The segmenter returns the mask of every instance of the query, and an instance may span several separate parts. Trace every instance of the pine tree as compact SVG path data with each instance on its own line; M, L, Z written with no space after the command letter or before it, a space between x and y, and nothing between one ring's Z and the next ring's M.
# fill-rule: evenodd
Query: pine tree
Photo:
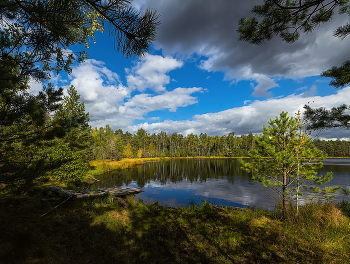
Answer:
M312 109L309 104L304 106L305 111L304 113L309 129L315 130L335 128L343 128L350 129L350 116L348 113L350 106L343 104L343 105L329 109L323 107Z
M46 175L53 177L59 180L78 181L84 177L89 167L88 162L92 154L91 150L92 138L90 125L88 125L89 117L88 113L85 113L85 105L79 101L80 96L72 85L67 91L68 95L63 98L62 104L53 116L53 123L57 126L59 126L60 132L63 137L57 136L51 141L48 144L52 145L50 152L48 155L47 160L54 169L47 172Z
M2 98L0 95L0 114L2 118L0 121L0 183L15 185L21 185L33 183L33 181L43 175L43 171L47 170L45 160L45 154L43 152L43 147L48 141L53 139L59 130L55 123L51 119L52 115L60 106L59 102L62 94L62 90L55 91L52 85L48 84L37 96L30 95L29 93L23 92L18 96L13 96L12 90L8 90Z
M22 189L26 189L39 181L46 180L48 176L61 180L75 181L80 179L88 168L87 160L90 154L89 150L91 134L88 124L88 114L85 113L84 104L78 102L79 97L72 86L68 91L68 95L64 97L62 103L53 107L54 111L49 111L49 106L46 110L45 119L39 128L37 122L33 122L29 114L22 122L5 127L6 136L9 140L4 139L0 145L0 164L0 182L7 185ZM49 86L45 89L48 91L53 88ZM21 132L21 124L24 131Z
M252 174L253 179L259 181L263 186L271 188L277 192L282 201L282 207L284 215L286 217L287 202L299 197L302 193L302 189L310 189L311 183L320 184L330 181L332 178L332 174L328 173L324 176L317 176L317 170L323 166L322 160L326 158L326 154L318 149L314 146L311 139L306 133L302 131L302 124L299 112L297 118L289 117L287 112L282 112L279 117L268 122L269 126L264 126L262 135L255 138L255 148L248 153L251 160L247 162L242 161L243 168Z

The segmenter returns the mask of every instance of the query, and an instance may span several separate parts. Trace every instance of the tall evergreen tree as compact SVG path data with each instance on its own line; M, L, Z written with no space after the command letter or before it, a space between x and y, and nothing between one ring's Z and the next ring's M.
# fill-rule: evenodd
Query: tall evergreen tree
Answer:
M62 104L58 105L51 109L48 108L41 128L38 129L38 123L32 122L30 116L18 124L14 124L10 126L6 126L6 132L10 131L7 135L8 140L4 139L0 146L0 182L5 184L22 187L27 187L39 180L47 179L47 177L53 177L60 180L70 180L74 181L82 177L84 173L88 168L87 161L90 155L88 146L91 144L91 137L90 128L87 123L89 119L85 112L84 105L78 102L79 97L73 87L68 89L68 95L63 98ZM26 131L20 132L20 124L26 124L26 126L21 128ZM54 88L50 87L45 88L48 91Z
M52 122L57 126L59 126L59 134L55 136L54 140L48 142L51 148L47 158L49 165L55 168L50 170L45 174L60 180L78 181L83 177L89 168L88 162L91 157L91 147L92 139L90 126L88 125L89 117L88 113L85 113L85 105L79 101L80 96L72 85L67 91L67 95L62 99L62 104L54 114Z

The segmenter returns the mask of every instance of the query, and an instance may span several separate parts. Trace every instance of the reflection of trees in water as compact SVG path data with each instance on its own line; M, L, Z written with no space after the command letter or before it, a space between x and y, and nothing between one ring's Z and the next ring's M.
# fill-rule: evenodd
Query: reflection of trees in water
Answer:
M158 181L162 184L164 184L168 181L175 183L185 180L191 182L205 182L209 179L218 179L223 178L227 179L229 183L234 184L234 179L250 177L248 173L240 169L240 165L238 159L172 159L159 162L153 162L135 166L135 167L115 173L111 172L106 174L104 180L98 187L106 187L128 185L134 180L141 188L151 181ZM334 178L344 176L342 180L346 180L346 187L350 181L350 166L335 164L328 164L319 170L319 174L324 174L329 171L333 172ZM332 185L334 181L329 182Z
M319 174L323 174L324 175L327 171L331 171L333 174L333 178L330 182L325 184L325 186L334 186L349 187L350 185L350 163L344 163L338 162L334 164L329 164L325 165L319 170ZM337 195L338 197L339 195L344 193L340 190ZM346 196L345 199L349 199L349 196Z
M121 172L109 175L102 183L103 187L110 186L122 186L123 184L127 185L134 181L136 182L138 186L142 187L151 181L158 181L162 184L166 184L167 181L174 183L180 182L184 180L191 182L205 182L209 179L215 179L226 178L232 184L234 184L234 178L241 177L246 177L249 175L240 169L240 165L238 159L171 159L166 161L146 163Z
M330 171L334 173L335 174L345 174L350 175L350 165L349 163L347 164L336 164L324 165L319 171L320 174L324 174L328 171Z

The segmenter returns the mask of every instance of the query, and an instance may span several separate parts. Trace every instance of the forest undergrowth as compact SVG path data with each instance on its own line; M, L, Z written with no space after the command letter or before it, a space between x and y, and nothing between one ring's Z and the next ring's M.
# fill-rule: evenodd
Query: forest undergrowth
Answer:
M287 220L283 220L280 211L267 211L257 208L242 209L216 206L205 202L200 206L191 205L185 208L173 208L160 206L156 203L146 205L140 201L135 201L132 196L124 199L107 196L102 198L69 200L45 216L41 216L63 201L44 188L39 188L25 196L0 195L0 263L154 263L348 263L350 256L350 205L347 201L339 205L331 203L320 204L314 203L300 207L298 217L293 207L289 208Z

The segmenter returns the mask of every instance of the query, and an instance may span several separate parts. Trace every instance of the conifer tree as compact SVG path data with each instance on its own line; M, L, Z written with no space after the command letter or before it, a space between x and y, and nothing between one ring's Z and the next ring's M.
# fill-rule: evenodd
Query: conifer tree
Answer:
M89 114L85 112L85 108L84 103L79 102L80 97L74 87L71 85L67 91L67 95L62 99L62 104L54 114L52 122L59 128L54 140L48 142L48 144L52 146L48 155L47 160L53 168L47 171L46 175L59 180L73 181L79 181L86 173L89 168L88 162L91 156L91 148L92 140L91 129L88 124L89 118Z
M284 215L286 217L287 206L287 202L299 197L302 193L302 189L310 189L312 183L318 185L332 180L332 174L328 173L323 176L317 176L317 169L322 167L326 154L318 149L312 144L312 140L306 133L302 131L302 125L299 112L297 118L288 116L288 112L282 112L279 117L268 122L269 126L264 126L262 135L255 138L255 149L249 151L249 156L251 160L247 162L242 161L243 168L252 174L252 178L260 182L263 186L271 188L276 191L279 196L282 200L282 207Z
M89 147L91 143L91 135L90 128L88 124L88 116L85 112L84 104L79 102L79 96L73 86L68 89L68 95L64 97L62 103L54 107L49 111L50 108L46 108L45 119L40 127L28 116L21 122L3 127L2 134L6 133L9 140L3 139L0 145L0 183L25 189L39 181L45 180L49 177L53 177L59 180L75 181L80 179L88 168L87 161L90 155ZM50 86L45 89L49 91L54 88Z
M336 128L343 128L350 129L350 116L348 113L350 106L344 104L337 107L332 107L331 109L327 109L323 107L311 109L310 105L305 105L304 108L305 109L304 114L309 129L316 130Z

